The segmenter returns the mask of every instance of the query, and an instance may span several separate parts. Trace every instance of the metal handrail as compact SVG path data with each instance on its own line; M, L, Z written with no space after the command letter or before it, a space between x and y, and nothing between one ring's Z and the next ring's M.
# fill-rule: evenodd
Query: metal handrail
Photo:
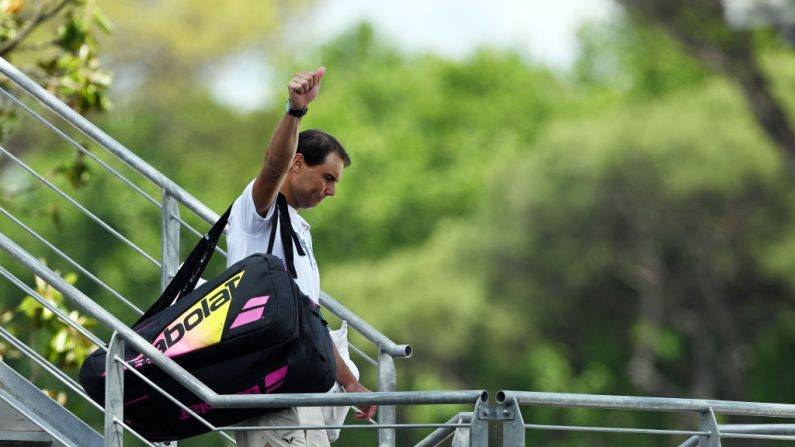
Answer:
M3 58L0 58L0 72L11 80L25 91L98 144L109 151L132 168L147 178L200 217L209 223L214 223L220 216L177 184L129 150L85 118L58 99Z
M0 212L10 220L63 259L95 283L113 295L118 300L127 306L138 315L144 314L140 309L116 291L59 249L53 244L40 235L35 231L0 206Z
M732 435L751 435L750 439L790 440L795 440L795 424L720 424L719 428L722 437L732 438L737 436ZM698 445L699 439L697 436L693 436L678 447L694 447ZM750 438L747 436L741 436L744 438Z
M790 404L677 398L557 393L503 390L496 392L495 399L507 416L506 421L512 424L510 429L506 429L506 447L508 437L512 440L524 439L523 431L527 429L629 434L674 435L691 435L678 447L692 447L699 445L720 446L720 439L726 438L795 441L795 424L717 424L716 414L743 416L784 417L790 418L795 417L795 405ZM700 430L674 430L614 427L591 427L564 425L524 424L519 409L519 405L526 405L565 408L585 408L619 410L678 412L699 413L701 420Z
M487 398L484 390L475 390L426 392L338 393L331 395L324 393L306 393L286 395L219 395L175 362L160 351L122 322L51 270L42 264L3 234L0 234L0 248L24 266L60 292L67 298L106 327L116 332L137 350L149 358L166 373L201 399L216 408L272 408L302 406L376 405L437 404L453 404L470 403Z
M39 85L6 60L0 57L0 72L67 122L107 150L162 189L170 196L210 224L215 223L220 216L162 173L142 159ZM331 305L324 304L332 313L349 322L352 327L379 346L384 346L388 353L396 357L411 357L411 346L396 344L350 311L335 305L336 300L321 291L321 300ZM339 310L345 315L336 315L335 310Z
M97 346L101 346L105 343L92 333L74 321L55 305L51 302L45 299L38 293L29 287L17 277L4 268L0 266L0 275L4 276L10 281L23 291L27 293L44 307L50 311L55 315Z
M369 324L325 292L321 291L320 296L320 301L321 305L343 320L347 321L349 325L355 329L367 339L377 346L382 351L393 357L407 358L411 357L413 349L411 345L405 344L397 344Z
M64 372L56 367L4 328L0 327L0 337L7 341L13 347L25 355L32 361L43 369L51 374L70 389L85 399L97 409L102 410L101 406L89 398L87 394L83 391L82 387Z
M657 411L690 412L702 412L712 410L716 413L728 415L757 416L788 418L795 418L795 404L765 403L719 400L626 396L536 392L502 390L497 392L495 398L498 404L504 404L515 400L518 404L525 404L556 407L598 408L603 409Z
M179 228L171 226L170 221L178 222L194 233L198 233L180 218L176 203L180 203L208 223L214 223L219 216L167 177L54 96L5 60L0 57L0 72L55 114L164 191L163 201L160 205L150 196L108 164L88 151L41 115L5 90L1 92L57 134L161 209L163 228L163 242L162 263L158 262L85 208L0 146L0 150L116 237L130 246L161 269L161 284L165 284L174 272L179 261ZM458 399L448 393L441 397L426 393L396 393L396 374L393 357L408 358L412 353L412 346L395 343L327 294L322 293L321 302L330 312L349 323L350 327L361 334L378 348L379 355L375 360L351 344L352 353L360 354L369 363L377 366L379 397L375 403L380 405L378 427L395 427L396 410L392 405L411 402L418 398L424 403L462 403L443 401L449 398ZM349 393L334 399L330 396L292 395L277 403L270 399L260 402L249 397L244 400L257 407L278 406L290 406L311 405L315 402L321 402L325 405L357 403L361 405L371 404L372 393ZM176 380L186 386L214 407L223 408L227 406L240 408L239 396L218 396L200 382L195 390L187 384L194 379L185 370L168 371L177 374ZM44 279L50 284L71 291L63 295L83 301L83 309L91 301L75 288L67 284L53 284L56 275ZM149 357L156 363L159 351L136 345L134 335L123 330L117 332L143 353L150 353ZM379 431L379 445L394 445L394 431L387 428ZM117 328L110 321L97 318L99 322L112 329ZM26 267L35 272L34 262L27 261ZM10 239L6 245L14 252L17 248L11 247ZM444 400L434 402L434 397ZM463 399L469 402L472 396ZM216 247L219 252L225 254L220 248Z
M131 189L156 206L161 207L160 203L108 164L88 150L75 140L24 103L8 91L0 87L0 93L1 93L49 129L62 139L66 141L86 156L90 158L124 183Z
M456 415L445 424L441 426L418 443L413 447L434 447L438 445L454 434L455 429L465 427L469 425L473 416L473 412L461 412Z
M17 157L12 154L2 146L0 144L0 152L6 156L33 176L38 180L51 189L79 210L97 224L138 253L160 269L161 264L151 256L115 229L91 212L88 209L44 177Z
M158 208L163 208L159 202L128 179L117 170L88 150L75 140L27 105L5 89L0 86L0 92L18 106L44 125L62 139L66 141L83 154L88 157L101 166L131 189ZM198 237L202 237L202 234L192 226L177 216L172 217L182 225L182 226ZM225 254L223 250L216 246L216 251Z

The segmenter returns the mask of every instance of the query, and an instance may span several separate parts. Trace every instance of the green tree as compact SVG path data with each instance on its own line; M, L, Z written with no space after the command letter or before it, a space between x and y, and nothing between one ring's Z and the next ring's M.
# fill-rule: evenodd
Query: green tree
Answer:
M149 104L175 102L180 95L190 95L192 91L207 87L208 74L213 70L230 64L229 58L242 53L262 61L279 61L293 49L285 35L296 20L314 1L281 2L274 0L250 2L220 2L208 0L139 1L133 0L101 0L110 17L119 18L115 31L103 41L103 58L124 76L124 87L119 93L127 101Z
M787 363L761 363L754 351L771 326L766 313L790 315L792 291L786 278L765 268L767 253L786 239L793 221L792 198L779 156L753 128L739 101L725 84L713 81L700 93L684 92L657 104L631 107L595 119L558 124L537 143L537 151L507 169L496 183L482 226L493 230L487 239L488 294L493 305L521 313L524 327L555 344L554 352L573 378L586 378L596 364L608 379L588 392L754 400L770 396L748 385L760 371L774 368L780 377L786 377ZM495 347L518 344L528 363L509 366L517 357L507 358L496 370L509 372L502 378L520 389L546 389L543 376L528 376L539 355L534 341L518 330L513 338L494 341Z
M785 156L792 169L795 170L795 137L788 113L774 94L767 75L764 71L759 56L760 48L754 38L756 33L753 29L734 27L729 24L725 17L726 2L719 0L682 0L659 2L652 0L619 0L630 15L643 24L651 24L663 30L679 42L689 52L707 67L735 81L742 92L748 106L760 127Z
M112 24L93 0L5 0L0 3L0 56L12 62L46 88L79 112L84 113L96 110L106 110L110 105L108 90L112 76L99 62L98 56L97 33L111 31ZM5 138L15 117L15 109L8 99L3 98L0 102L0 140ZM2 85L7 87L7 80Z
M448 61L433 55L403 55L377 37L369 26L362 25L323 48L317 58L328 66L329 76L324 81L323 97L305 119L305 127L325 129L339 138L352 155L353 165L346 171L333 204L309 212L319 258L331 260L380 257L394 250L424 243L446 220L471 214L477 209L489 167L504 157L526 148L551 116L566 106L567 100L558 81L544 68L527 65L519 56L505 52L481 52L462 62Z

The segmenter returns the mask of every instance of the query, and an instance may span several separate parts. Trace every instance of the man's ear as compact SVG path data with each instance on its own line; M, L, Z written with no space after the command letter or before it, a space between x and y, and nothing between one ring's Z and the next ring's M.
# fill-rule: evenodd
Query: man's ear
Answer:
M297 153L294 157L292 164L292 169L295 173L299 173L303 170L306 165L303 154Z

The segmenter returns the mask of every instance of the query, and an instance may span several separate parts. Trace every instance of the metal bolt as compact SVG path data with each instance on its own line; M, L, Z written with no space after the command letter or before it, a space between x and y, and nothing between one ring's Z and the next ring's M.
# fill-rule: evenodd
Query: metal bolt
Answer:
M483 410L483 414L486 416L488 416L490 413L488 408L484 408Z
M504 416L509 416L511 412L510 409L506 408L502 410L503 417Z

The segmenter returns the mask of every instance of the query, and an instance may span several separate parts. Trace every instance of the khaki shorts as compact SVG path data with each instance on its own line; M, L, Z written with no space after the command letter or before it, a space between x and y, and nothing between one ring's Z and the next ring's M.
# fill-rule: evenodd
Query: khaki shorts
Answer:
M331 447L325 429L318 430L269 430L247 431L236 431L235 436L238 447ZM243 426L266 426L270 427L281 426L310 425L324 425L324 420L319 407L304 407L300 408L290 408L276 412L262 415L242 422L236 425Z

